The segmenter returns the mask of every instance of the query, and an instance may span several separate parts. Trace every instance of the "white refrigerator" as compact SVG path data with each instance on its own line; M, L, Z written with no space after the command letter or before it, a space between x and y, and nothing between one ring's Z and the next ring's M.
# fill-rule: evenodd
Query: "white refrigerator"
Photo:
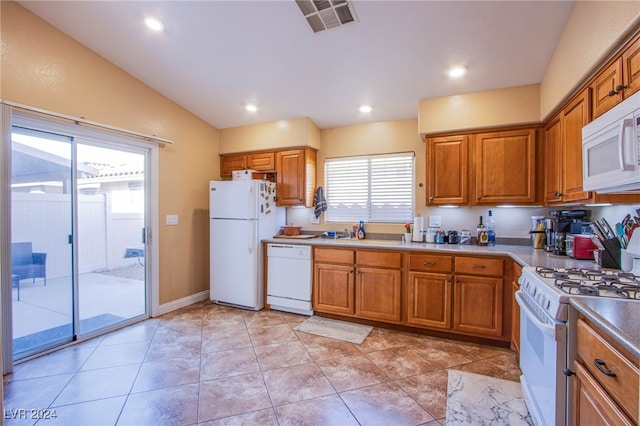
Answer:
M276 183L260 180L239 180L235 181L210 181L210 299L216 303L230 305L258 311L264 307L263 257L261 240L274 237L285 223L285 208L275 206Z

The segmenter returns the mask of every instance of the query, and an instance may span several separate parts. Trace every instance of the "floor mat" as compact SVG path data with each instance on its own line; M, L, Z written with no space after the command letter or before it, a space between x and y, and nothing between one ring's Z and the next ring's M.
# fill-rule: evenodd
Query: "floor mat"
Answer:
M461 425L533 425L530 417L523 398L520 383L477 374L450 369L448 379L446 413L446 426Z
M313 316L297 326L294 330L345 341L357 344L361 344L367 337L374 327L363 325Z

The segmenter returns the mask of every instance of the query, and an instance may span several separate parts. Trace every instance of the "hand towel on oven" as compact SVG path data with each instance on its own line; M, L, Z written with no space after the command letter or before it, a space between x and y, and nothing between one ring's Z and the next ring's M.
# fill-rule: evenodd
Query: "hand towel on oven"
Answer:
M318 186L315 192L314 199L314 214L317 219L323 212L327 210L327 203L324 195L322 186Z

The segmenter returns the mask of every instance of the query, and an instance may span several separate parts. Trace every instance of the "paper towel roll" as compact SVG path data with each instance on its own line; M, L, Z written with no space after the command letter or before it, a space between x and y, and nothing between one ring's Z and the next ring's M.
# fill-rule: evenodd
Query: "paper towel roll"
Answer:
M415 242L422 242L424 241L424 237L423 228L424 224L423 217L419 216L415 217L414 218L412 241Z

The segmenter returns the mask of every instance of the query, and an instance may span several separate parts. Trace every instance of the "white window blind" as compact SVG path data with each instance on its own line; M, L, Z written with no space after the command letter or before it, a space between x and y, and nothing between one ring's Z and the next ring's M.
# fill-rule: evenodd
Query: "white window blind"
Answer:
M327 202L326 220L334 222L356 222L362 220L366 222L405 223L413 221L414 203L414 153L400 153L383 155L350 157L329 159L325 159L325 195Z

